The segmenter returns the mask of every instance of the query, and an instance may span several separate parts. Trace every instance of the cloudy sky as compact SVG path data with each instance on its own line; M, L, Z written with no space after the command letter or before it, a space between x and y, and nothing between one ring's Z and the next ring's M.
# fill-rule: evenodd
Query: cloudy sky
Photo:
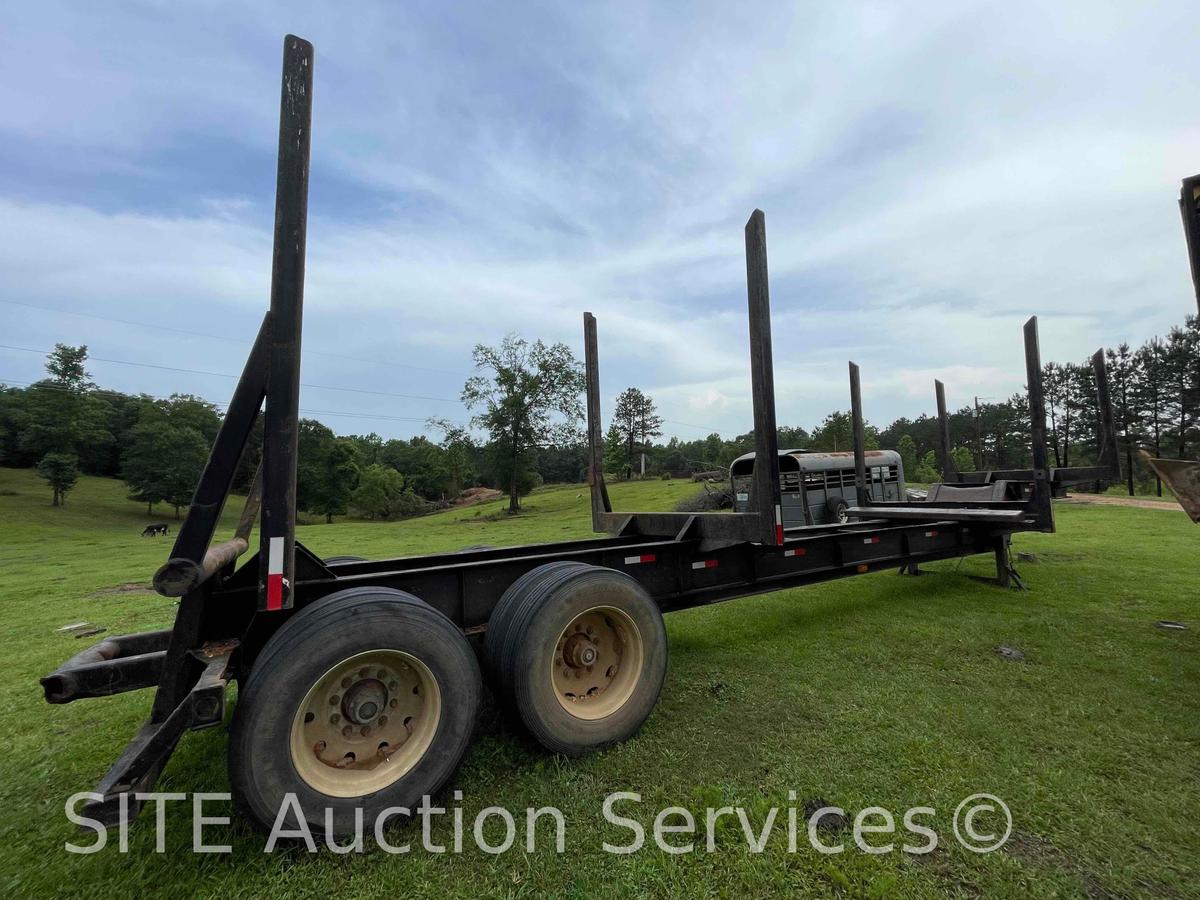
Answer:
M945 378L952 407L1021 388L1021 322L1038 313L1045 358L1080 359L1101 344L1142 340L1195 311L1176 203L1180 178L1200 170L1198 23L1193 2L1020 2L724 4L252 3L42 3L6 3L0 15L0 345L43 351L58 341L89 344L96 382L127 391L187 392L226 401L268 300L281 37L288 30L314 41L316 56L302 407L341 433L419 434L427 417L468 418L457 398L471 367L471 347L509 333L567 342L582 357L581 312L598 315L605 411L620 388L636 384L656 397L670 433L689 438L750 428L743 224L755 206L766 211L780 423L812 426L827 410L848 405L845 360L862 365L867 418L880 422L933 409L932 378ZM0 348L0 380L17 384L41 377L40 353Z

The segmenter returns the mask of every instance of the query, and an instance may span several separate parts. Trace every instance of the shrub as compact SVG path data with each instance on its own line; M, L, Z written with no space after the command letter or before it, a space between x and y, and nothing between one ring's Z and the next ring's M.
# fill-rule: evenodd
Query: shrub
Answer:
M679 501L675 507L675 511L682 512L701 512L733 509L733 498L731 490L727 485L712 487L705 485L701 491Z

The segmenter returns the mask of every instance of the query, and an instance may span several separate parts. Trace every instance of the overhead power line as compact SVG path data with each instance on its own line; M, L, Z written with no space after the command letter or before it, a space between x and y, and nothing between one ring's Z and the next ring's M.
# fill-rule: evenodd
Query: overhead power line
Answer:
M325 415L349 418L403 422L411 422L427 424L428 418L398 416L387 414L343 412L319 409L301 408L299 412L310 415ZM43 390L72 391L68 387L45 382L34 382L11 379L0 376L0 386L31 386L36 385ZM169 401L170 397L139 392L138 397L147 397L154 400ZM219 409L227 408L229 403L201 398L206 402ZM98 388L97 392L121 393L111 389Z
M101 357L89 354L87 360L136 367L190 374L237 379L239 375L138 362ZM438 402L461 403L458 399L447 398L354 388L302 383L302 387L400 398ZM37 349L0 344L0 349L4 349L45 355L51 352Z
M1 303L57 314L81 317L130 326L244 345L244 340L204 332L200 332L152 323L124 319L85 312L44 306L8 299L0 298ZM466 378L461 372L397 362L374 360L305 347L305 353L356 362L378 367L398 368L447 374Z

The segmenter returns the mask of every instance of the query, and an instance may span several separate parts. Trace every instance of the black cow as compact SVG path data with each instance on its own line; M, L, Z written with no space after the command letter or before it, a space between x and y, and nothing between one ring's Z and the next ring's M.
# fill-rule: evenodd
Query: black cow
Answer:
M167 523L159 523L157 524L151 524L146 526L142 533L143 538L144 536L168 535L169 527Z

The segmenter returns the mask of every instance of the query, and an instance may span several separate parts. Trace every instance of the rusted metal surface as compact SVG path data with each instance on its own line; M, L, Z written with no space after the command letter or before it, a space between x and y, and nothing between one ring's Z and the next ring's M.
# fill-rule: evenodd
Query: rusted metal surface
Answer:
M942 472L942 482L953 482L958 480L958 472L953 460L951 453L949 428L944 385L940 380L935 380L935 389L938 420L938 449Z
M171 597L182 597L198 588L205 582L246 552L249 542L243 537L234 537L229 540L209 547L199 565L190 559L170 559L155 573L154 580L155 589L161 595Z
M1192 461L1154 458L1144 451L1140 451L1140 455L1174 494L1178 502L1193 522L1200 524L1200 461Z
M168 559L180 565L189 560L195 567L201 567L232 485L236 469L256 420L265 395L269 349L269 315L262 322L198 483L186 516ZM175 592L166 596L182 596Z
M603 530L602 515L612 510L603 473L603 430L601 418L598 364L598 343L596 318L589 312L584 312L584 323L586 403L589 449L589 461L587 479L589 485L593 531L599 532Z
M280 114L270 316L271 324L269 387L264 429L261 543L260 560L263 588L259 603L261 609L291 609L295 564L295 516L298 448L299 390L313 81L313 45L289 34L284 42ZM268 568L272 540L281 540L282 576L271 581Z
M756 208L745 226L745 234L752 396L754 420L756 463L753 476L751 497L755 514L759 517L762 543L768 545L781 545L783 541L779 460L778 455L769 291L764 213Z
M1047 445L1046 414L1042 377L1037 317L1033 315L1023 327L1024 337L1031 440L1033 495L1040 530L1053 532L1055 528L1051 503L1051 492Z
M219 725L223 719L230 655L237 642L229 644L230 653L221 652L192 663L201 669L184 697L164 717L148 719L94 790L101 799L88 801L83 808L85 814L105 824L117 824L123 815L136 816L145 801L136 796L150 790L178 741L186 730ZM120 799L125 794L125 810Z
M171 630L161 630L108 638L78 653L41 681L46 700L51 703L66 703L81 698L106 696L156 685L160 679Z
M1121 477L1116 427L1110 396L1104 350L1101 348L1096 351L1091 358L1097 393L1098 420L1097 425L1100 464L1110 470L1110 476L1102 480L1112 483L1120 483Z
M1200 311L1200 175L1194 175L1182 180L1179 203L1183 223L1190 268L1197 305L1198 314Z
M849 361L849 380L850 384L853 448L856 490L860 506L865 507L872 503L866 489L865 437L864 430L859 367L855 362Z
M261 459L255 473L233 537L249 542L249 538L260 511L262 484L262 465Z

